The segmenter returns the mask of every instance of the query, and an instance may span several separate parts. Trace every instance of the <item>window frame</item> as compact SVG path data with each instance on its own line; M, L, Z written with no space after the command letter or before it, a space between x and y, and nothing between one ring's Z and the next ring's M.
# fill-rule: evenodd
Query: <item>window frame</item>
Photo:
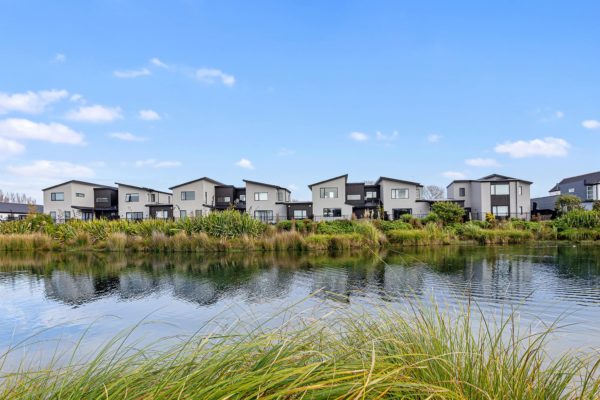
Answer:
M466 197L466 188L464 187L460 187L459 190L458 196L461 197Z
M76 191L75 196L78 198L85 198L85 193L77 192Z
M126 212L126 220L132 222L136 221L140 221L144 219L144 213L142 212Z
M337 187L321 187L320 190L320 198L330 198L328 199L335 198L339 198L339 188ZM335 195L333 196L325 196L326 193L332 193Z
M391 199L398 200L404 200L409 199L409 189L407 188L392 188L391 191ZM403 197L398 194L402 192L403 191L407 194L405 195L407 196Z
M361 201L362 199L362 195L360 194L347 194L346 196L346 200L349 201ZM359 198L356 198L357 197Z
M592 185L586 185L586 200L593 200L594 198L594 186Z
M179 210L179 217L180 219L184 219L188 218L187 214L187 210Z
M377 199L378 198L377 193L378 192L374 190L370 190L365 192L365 200L373 199Z
M323 208L323 217L332 218L337 218L342 217L341 208Z
M270 222L274 221L274 217L273 210L255 210L254 213L254 218L263 222ZM257 216L262 214L266 214L266 217L258 217L260 216Z
M128 203L135 203L139 202L139 193L135 193L135 192L133 193L126 193L125 196L125 202Z
M293 212L293 219L306 219L308 218L308 214L307 210L303 209L294 209ZM299 216L295 215L298 213L300 213L303 215Z
M492 213L494 216L503 217L509 217L510 215L510 208L509 206L501 205L499 206L492 206ZM500 208L506 209L506 213L501 213L498 211L499 209Z
M254 192L254 201L268 201L268 192ZM264 198L260 198L263 197L260 195L265 195ZM258 209L257 211L259 211ZM262 211L261 209L260 211Z
M195 199L195 191L181 191L180 198L181 196L181 201L194 201Z
M490 187L490 194L496 196L500 195L507 196L505 195L510 195L510 184L506 183L501 183L503 184L491 184ZM501 187L506 187L506 193L498 193L498 188Z
M65 198L64 193L65 192L51 192L50 200L53 201L64 201ZM61 195L62 198L58 198L59 196L57 195Z

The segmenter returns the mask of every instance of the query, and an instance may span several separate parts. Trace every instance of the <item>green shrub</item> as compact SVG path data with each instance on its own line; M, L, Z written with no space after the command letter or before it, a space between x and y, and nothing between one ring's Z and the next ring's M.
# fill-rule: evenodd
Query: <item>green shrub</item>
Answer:
M553 221L553 225L558 228L559 231L571 228L581 228L592 229L600 227L600 212L594 211L587 211L580 209L568 212Z
M281 231L291 231L294 226L294 222L296 221L285 220L283 221L281 221L276 224L277 229Z
M377 229L383 232L388 232L392 230L402 230L413 229L412 225L406 222L398 220L394 221L375 220L371 222Z
M441 222L445 225L449 225L455 223L461 222L464 219L465 211L463 207L453 202L435 202L431 207L432 211L438 216Z
M333 221L323 221L318 224L317 228L316 233L321 234L345 234L354 233L356 230L356 226L357 222L350 220L337 220Z

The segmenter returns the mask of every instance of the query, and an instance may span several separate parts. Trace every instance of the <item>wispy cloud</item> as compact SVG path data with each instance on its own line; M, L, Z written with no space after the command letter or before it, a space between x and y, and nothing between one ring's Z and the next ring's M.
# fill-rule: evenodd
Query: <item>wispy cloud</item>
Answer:
M388 135L382 134L380 131L376 132L376 140L381 141L389 142L391 141L395 141L398 137L399 136L398 132L394 131L394 132Z
M155 57L150 60L150 64L157 67L166 69L170 68L170 66L163 62L158 58Z
M30 114L38 114L43 112L48 105L60 101L68 96L68 91L64 90L46 90L36 92L30 91L22 93L14 93L12 94L0 92L0 114L4 114L10 112L18 112Z
M34 140L45 141L55 143L80 144L84 144L84 136L65 125L57 123L39 123L25 119L11 118L10 119L0 120L0 137L17 140Z
M0 160L6 159L15 156L24 152L25 146L20 143L12 140L5 139L0 137Z
M593 120L586 120L582 121L582 126L587 129L599 129L600 127L600 121L591 119Z
M439 143L442 138L442 136L437 134L429 134L427 137L427 142L430 143Z
M140 68L142 69L132 70L118 70L113 72L114 76L118 78L126 79L130 79L144 76L148 76L151 75L151 71L149 69L145 68Z
M545 139L522 140L500 144L495 147L495 152L502 154L507 154L513 158L522 158L538 156L549 157L563 157L567 155L570 145L565 139L550 137L543 138Z
M115 132L108 135L113 138L124 141L135 142L143 142L147 140L147 138L145 137L137 136L131 133L127 132Z
M349 138L355 141L361 142L366 141L370 138L369 137L367 134L360 132L354 131L356 132L352 132L349 134Z
M95 105L91 106L82 106L75 110L71 110L66 114L65 118L73 121L95 123L107 123L122 118L122 111L120 107L108 107L100 105Z
M255 169L255 168L251 161L245 158L243 158L238 161L234 164L242 168L249 169Z
M284 157L294 155L295 153L295 151L284 147L278 151L278 156Z
M455 171L446 171L442 173L442 177L443 176L450 179L463 179L467 176L464 173Z
M95 174L92 169L84 165L73 164L73 163L62 161L37 160L29 164L19 165L11 165L7 167L7 171L12 174L23 177L48 178L86 178L93 177Z
M204 83L209 84L220 83L226 86L231 87L235 85L236 80L233 75L227 74L218 69L208 68L202 68L195 71L195 78Z
M150 109L139 110L138 117L139 119L149 121L153 121L160 120L161 118L159 114L155 111Z
M53 59L53 62L58 64L65 63L67 58L66 59L66 55L62 53L56 53Z
M479 167L499 167L500 165L495 159L489 158L471 158L473 159L469 159L465 160L465 163L470 166Z
M179 167L183 164L179 161L161 161L154 159L147 159L145 160L139 160L134 163L135 166L139 168L145 167L158 168L170 168Z

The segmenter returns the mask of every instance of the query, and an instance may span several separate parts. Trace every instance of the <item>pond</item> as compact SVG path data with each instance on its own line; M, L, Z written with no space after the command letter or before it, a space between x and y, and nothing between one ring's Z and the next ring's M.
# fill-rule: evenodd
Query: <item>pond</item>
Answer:
M37 360L49 359L60 343L66 350L85 334L84 347L94 349L123 330L143 320L145 324L137 330L146 340L204 331L214 332L233 324L275 323L296 313L312 316L333 308L374 310L381 306L402 308L411 298L452 308L474 303L488 316L516 310L521 325L546 326L560 319L561 328L553 345L563 349L600 348L600 247L539 245L530 247L514 246L492 247L462 246L392 250L376 254L351 253L333 254L298 253L241 253L213 255L188 254L158 255L87 253L68 254L36 253L0 253L0 352L21 343L28 344L13 355L25 353Z

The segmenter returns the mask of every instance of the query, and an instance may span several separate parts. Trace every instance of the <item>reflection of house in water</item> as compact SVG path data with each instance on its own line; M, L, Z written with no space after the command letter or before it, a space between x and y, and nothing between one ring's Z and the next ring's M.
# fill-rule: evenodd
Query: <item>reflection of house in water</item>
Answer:
M216 303L222 295L214 283L205 279L195 279L191 276L187 274L176 274L172 280L174 296L184 300L202 305L210 305Z
M418 266L390 265L384 266L384 274L383 291L382 295L384 298L391 297L391 298L404 297L414 295L421 295L423 291L423 268Z
M107 294L115 291L118 287L118 279L95 279L91 274L83 275L74 275L66 271L54 270L49 277L44 278L46 297L72 305L80 305L94 300Z
M125 271L119 275L119 288L120 296L126 299L146 296L147 295L158 290L160 286L159 280L156 276L140 271Z
M284 267L273 266L267 269L262 269L256 274L252 276L248 282L243 285L242 289L246 294L247 299L251 302L263 302L278 298L283 298L287 296L292 285L294 277L294 272Z
M324 267L312 270L312 281L310 285L312 292L319 291L316 296L342 302L349 302L350 298L351 290L349 286L348 274L348 270L345 268Z

